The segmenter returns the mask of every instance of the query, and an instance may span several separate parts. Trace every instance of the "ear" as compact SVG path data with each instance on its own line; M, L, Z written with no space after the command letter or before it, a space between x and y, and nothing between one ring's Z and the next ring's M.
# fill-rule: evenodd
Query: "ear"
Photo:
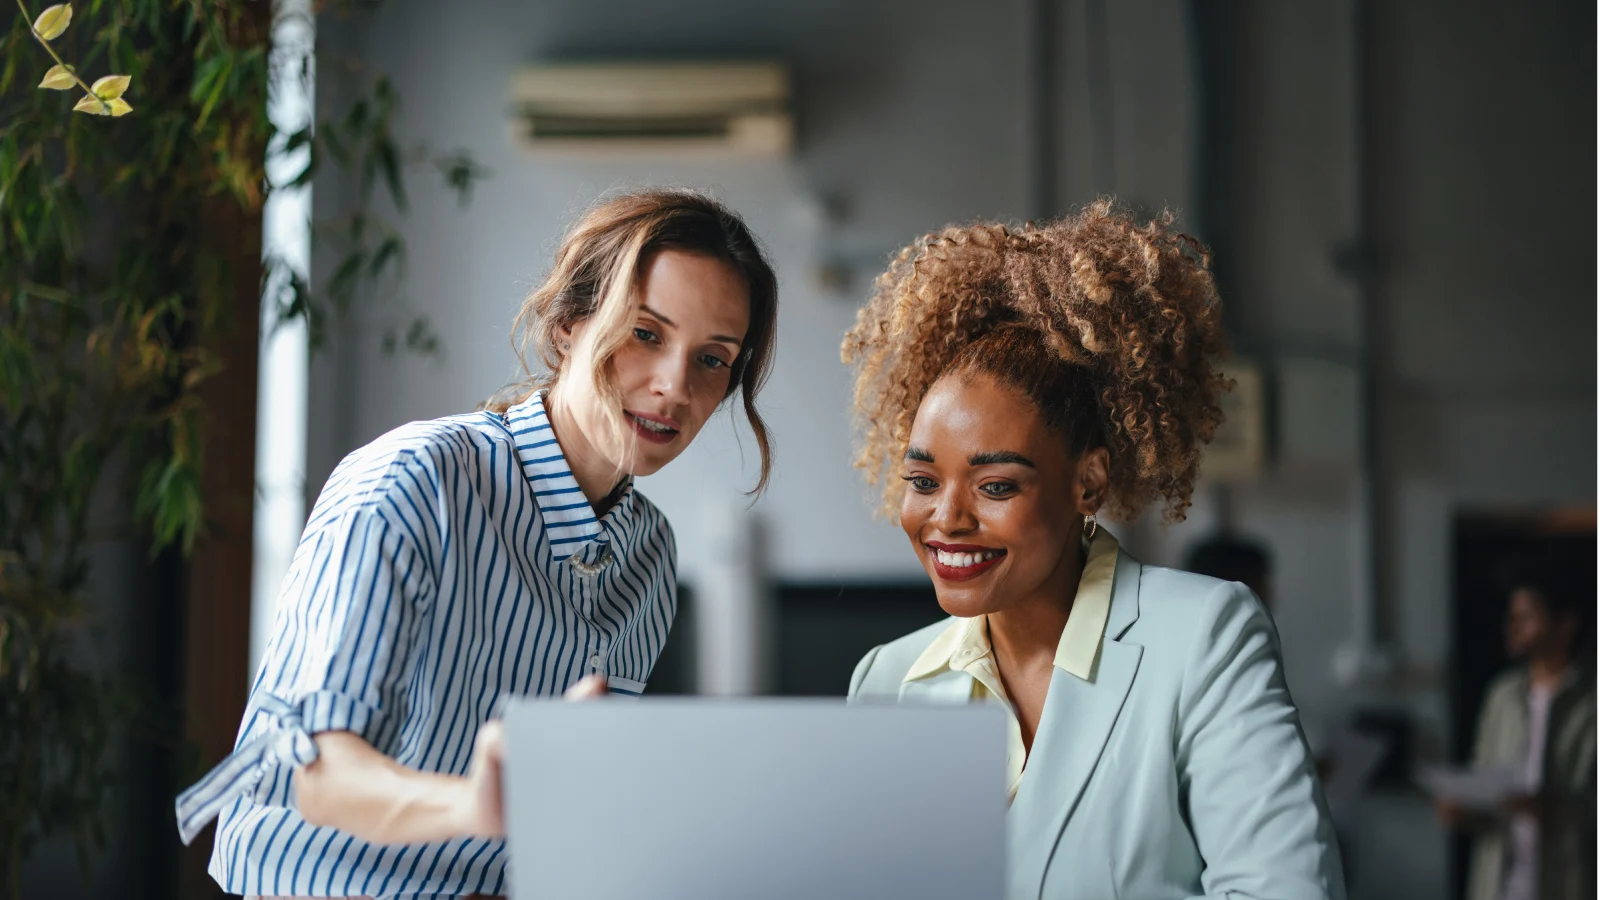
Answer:
M1097 447L1085 452L1078 461L1074 498L1078 513L1086 516L1096 514L1105 502L1109 487L1109 455L1106 447Z
M581 337L583 323L581 321L561 324L556 329L554 335L555 350L564 362L570 359L574 347Z

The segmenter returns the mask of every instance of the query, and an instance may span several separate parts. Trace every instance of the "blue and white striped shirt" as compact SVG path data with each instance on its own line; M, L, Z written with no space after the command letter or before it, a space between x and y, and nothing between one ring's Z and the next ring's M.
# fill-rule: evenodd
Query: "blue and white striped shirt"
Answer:
M385 847L303 821L290 799L292 770L317 758L310 734L349 729L406 766L430 772L466 774L477 731L509 695L557 696L591 671L605 674L614 693L640 693L668 636L676 608L674 534L660 512L629 485L610 513L597 520L563 457L538 394L502 415L486 411L405 425L347 456L331 475L310 517L286 581L276 624L251 692L234 755L177 800L179 828L186 842L215 815L220 817L209 871L225 891L236 894L393 897L414 898L505 892L503 841L475 839Z

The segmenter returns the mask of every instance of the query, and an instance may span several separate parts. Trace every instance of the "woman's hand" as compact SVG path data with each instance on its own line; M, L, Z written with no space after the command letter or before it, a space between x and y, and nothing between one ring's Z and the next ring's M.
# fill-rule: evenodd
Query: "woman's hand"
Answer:
M468 835L485 838L501 838L505 834L503 796L504 729L501 722L493 720L485 723L478 731L462 797L463 806L460 813L462 831Z
M466 777L416 771L406 767L378 751L357 734L337 730L314 735L320 758L296 771L294 786L297 808L309 824L337 828L374 844L433 842L461 837L502 837L505 833L503 802L504 731L500 721L486 722L478 732ZM605 678L591 674L566 692L566 699L585 700L607 695Z
M572 700L586 700L606 697L608 693L607 681L603 675L592 674L582 679L566 691L563 699Z
M462 832L475 837L497 838L505 835L503 780L505 749L503 724L499 721L488 721L478 731L464 791L461 796L462 805L459 814ZM571 687L563 697L568 700L579 701L607 697L607 683L602 675L589 675Z

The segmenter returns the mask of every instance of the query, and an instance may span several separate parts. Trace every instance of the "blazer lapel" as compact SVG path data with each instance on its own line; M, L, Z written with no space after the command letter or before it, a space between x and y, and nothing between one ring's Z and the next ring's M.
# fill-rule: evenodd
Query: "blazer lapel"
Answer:
M1121 553L1116 572L1112 604L1099 654L1088 681L1058 668L1053 674L1040 724L1019 789L1007 820L1011 853L1011 897L1039 897L1044 877L1061 835L1099 761L1132 686L1142 655L1142 647L1116 641L1137 618L1139 563Z

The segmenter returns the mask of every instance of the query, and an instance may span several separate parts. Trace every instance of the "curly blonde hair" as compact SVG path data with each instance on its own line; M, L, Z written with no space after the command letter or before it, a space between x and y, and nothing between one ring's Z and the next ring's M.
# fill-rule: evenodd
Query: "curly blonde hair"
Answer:
M1104 508L1114 518L1133 520L1152 502L1163 501L1167 520L1182 520L1189 506L1203 448L1223 419L1218 400L1232 384L1213 364L1227 352L1208 252L1192 238L1174 231L1168 211L1143 224L1110 200L1101 199L1074 215L1040 225L977 224L929 233L902 250L883 274L842 345L842 360L856 369L854 407L862 437L855 464L883 487L885 512L896 510L905 485L891 474L901 463L917 408L930 386L946 373L985 373L1020 390L1038 406L1047 424L1065 435L1073 456L1100 445L1109 451L1109 489Z

